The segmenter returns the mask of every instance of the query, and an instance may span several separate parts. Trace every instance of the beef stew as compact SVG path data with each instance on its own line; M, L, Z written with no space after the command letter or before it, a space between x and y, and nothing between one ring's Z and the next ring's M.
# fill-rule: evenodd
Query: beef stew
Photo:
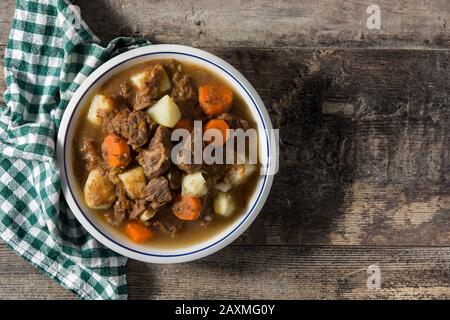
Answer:
M259 164L187 164L181 153L177 164L170 158L175 142L170 140L173 130L182 128L192 133L194 121L201 121L203 132L213 128L222 133L222 139L212 137L201 146L211 144L219 146L227 144L227 129L243 129L256 128L255 122L242 98L232 90L230 85L210 71L193 64L182 64L175 60L153 60L132 67L108 79L94 95L83 111L86 120L78 124L73 145L73 168L87 207L115 230L122 233L134 242L147 244L153 247L182 247L203 242L228 226L244 212L258 180Z

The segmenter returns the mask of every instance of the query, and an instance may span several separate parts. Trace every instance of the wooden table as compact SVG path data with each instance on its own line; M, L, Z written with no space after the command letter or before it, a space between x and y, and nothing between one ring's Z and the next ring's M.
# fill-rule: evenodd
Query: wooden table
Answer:
M129 260L129 298L275 298L288 299L311 298L450 298L450 60L448 23L450 4L447 0L375 1L306 0L301 2L232 0L226 1L175 1L81 0L74 2L81 7L82 16L105 42L119 35L142 36L155 42L185 44L206 49L227 60L243 73L257 89L270 112L274 124L281 129L281 166L265 208L252 226L241 238L225 249L205 259L181 265L151 265ZM0 298L74 298L70 294L0 244ZM0 2L0 52L2 56L13 14L14 0ZM366 23L368 5L374 2L381 6L381 30L368 30ZM367 287L367 267L377 265L381 273L381 289ZM5 88L2 78L0 92Z

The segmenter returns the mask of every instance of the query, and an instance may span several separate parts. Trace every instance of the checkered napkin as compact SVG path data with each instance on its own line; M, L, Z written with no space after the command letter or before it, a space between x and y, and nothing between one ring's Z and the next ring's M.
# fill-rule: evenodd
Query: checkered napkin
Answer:
M80 225L68 208L61 194L59 173L55 159L55 140L63 112L74 92L92 71L113 55L148 42L126 38L115 39L105 48L99 45L99 41L80 18L79 10L67 0L50 0L28 1L17 0L14 19L5 54L4 64L7 89L4 95L5 106L0 107L0 236L14 251L78 296L85 299L123 299L127 298L125 271L126 259L104 247L90 236Z

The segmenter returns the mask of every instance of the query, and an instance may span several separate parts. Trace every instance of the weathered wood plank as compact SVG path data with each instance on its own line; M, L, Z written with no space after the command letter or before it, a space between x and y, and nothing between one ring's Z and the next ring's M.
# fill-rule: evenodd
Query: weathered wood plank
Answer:
M11 27L14 13L15 5L15 1L13 0L7 0L5 1L1 1L0 4L0 45L4 45L6 44Z
M356 2L335 0L294 2L263 0L254 1L236 0L223 2L217 1L179 1L150 2L143 0L130 2L122 0L96 1L79 0L75 2L80 5L82 11L86 8L88 12L95 12L95 15L86 15L86 19L95 31L104 38L111 38L118 34L141 35L149 38L156 42L185 44L197 46L244 46L257 47L266 46L282 48L288 46L342 46L347 47L362 46L390 46L394 47L431 46L443 47L448 45L449 34L446 29L446 21L449 17L450 7L449 3L443 0L431 3L418 0L412 1L381 1L382 19L382 30L368 30L366 23L368 16L366 9L374 1L366 0Z
M4 46L0 46L0 60L1 58L0 67L0 105L4 104L3 103L3 94L6 86L5 82L3 66L3 60L5 47Z
M450 248L340 247L255 246L231 246L207 258L186 264L170 265L153 265L129 260L128 273L129 295L131 299L213 299L217 298L232 299L319 299L376 298L405 299L418 298L425 299L450 297L449 280ZM70 299L74 296L46 277L10 251L4 244L0 244L0 299ZM374 264L381 268L381 290L367 290L367 267Z
M274 192L270 207L283 209L276 211L287 224L283 226L290 236L282 242L326 244L343 244L448 244L450 227L448 223L450 195L448 185L449 167L449 130L450 112L447 92L450 73L443 67L448 61L448 52L353 51L344 54L328 52L305 59L309 69L292 76L297 82L273 109L280 110L281 139L286 143L282 155L281 173L277 177L276 186L281 193ZM356 110L349 116L326 115L321 112L321 105L327 101L350 101Z
M0 241L0 300L11 299L74 299L75 297L72 293L66 290L26 262L21 258L13 253L4 243Z
M450 174L449 149L450 131L448 51L349 50L319 51L294 49L303 46L422 48L447 48L449 37L447 26L450 4L446 1L382 1L382 31L368 31L365 26L365 10L370 1L320 1L286 2L234 0L230 3L174 1L157 2L116 0L78 1L83 16L104 41L119 35L144 36L155 42L176 43L205 47L229 61L245 74L254 85L271 111L272 120L282 129L281 169L266 207L249 231L232 246L208 258L188 264L165 266L129 261L130 298L446 298L450 297L448 278L450 255L449 249L444 247L428 248L407 246L449 245L450 241ZM27 298L74 298L71 294L44 276L0 244L0 299ZM14 0L0 1L0 56L2 56L12 19ZM366 289L366 267L378 263L382 272L382 290L372 291ZM363 244L404 246L354 247L321 245L359 245ZM3 67L0 63L0 92L4 92ZM279 50L262 49L258 47L271 47Z
M322 46L345 47L360 47L364 46L405 48L430 47L448 47L450 37L447 24L449 18L450 4L447 0L431 1L412 0L377 1L381 8L381 30L369 30L366 25L368 5L375 3L371 0L351 1L328 0L320 1L274 1L268 0L248 1L244 0L214 1L203 0L199 1L175 0L164 1L128 0L77 0L73 2L80 6L82 15L95 32L105 40L121 35L142 36L158 43L174 43L205 47L215 46L286 47L317 47ZM0 2L0 44L4 44L9 33L15 0L5 0Z
M450 134L449 129L450 112L448 95L450 74L447 70L448 52L428 51L379 51L359 50L313 53L302 51L260 51L230 50L230 54L223 54L245 72L261 93L281 131L281 169L275 180L274 189L262 216L249 234L249 243L312 244L405 244L428 245L449 243L449 151ZM323 114L323 105L327 100L354 105L354 113L348 116Z
M416 245L448 245L450 241L450 151L448 147L450 140L450 111L448 94L450 90L449 51L359 50L342 50L321 52L312 50L273 50L236 48L232 49L214 48L213 52L229 61L245 74L261 95L272 116L274 123L281 128L281 165L270 197L261 215L250 229L237 243L244 244L268 244L345 245L369 244Z
M414 298L447 298L450 294L448 275L450 271L448 264L450 253L449 248L366 248L330 247L246 246L240 247L232 246L208 258L187 264L165 266L144 264L134 261L129 262L128 278L130 298L175 299L316 299L383 298L407 299ZM381 290L371 290L367 289L367 267L374 264L381 268Z

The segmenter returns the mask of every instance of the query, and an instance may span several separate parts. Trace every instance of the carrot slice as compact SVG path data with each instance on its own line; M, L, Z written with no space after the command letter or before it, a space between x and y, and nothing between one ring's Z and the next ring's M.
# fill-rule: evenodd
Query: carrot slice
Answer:
M206 141L213 144L217 146L221 146L222 145L228 140L229 136L228 132L229 126L226 121L225 121L221 119L211 119L204 127L204 133ZM211 132L209 133L207 131L211 129L214 129L219 130L220 134L221 132L222 139L216 141L215 137Z
M199 88L199 102L202 109L205 114L209 116L216 116L228 111L231 107L233 102L233 92L228 88L224 86L216 85L204 85Z
M173 129L184 129L189 131L190 133L193 129L192 121L188 119L184 118L181 118L174 127Z
M124 232L128 238L130 238L133 242L138 243L142 243L149 239L153 236L153 232L148 229L143 225L140 223L136 221L131 221L127 223L125 227Z
M172 210L176 217L181 220L192 221L196 220L199 218L202 206L199 198L192 196L179 196L172 206Z
M126 142L122 139L115 135L111 134L106 136L103 142L102 146L102 150L104 158L110 167L115 168L122 167L126 167L130 163L131 159L131 153L130 148Z

